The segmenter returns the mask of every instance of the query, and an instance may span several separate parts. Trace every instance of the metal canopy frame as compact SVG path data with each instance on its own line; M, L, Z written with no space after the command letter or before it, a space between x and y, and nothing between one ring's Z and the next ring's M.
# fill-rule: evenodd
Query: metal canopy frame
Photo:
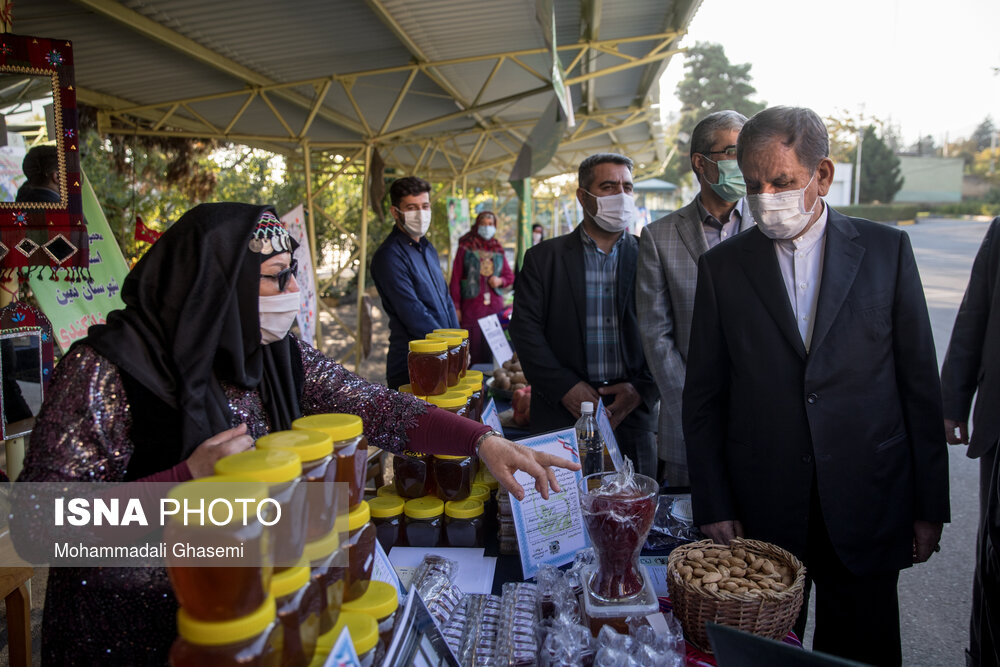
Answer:
M166 3L105 0L43 0L69 13L79 8L148 41L233 82L229 90L140 103L88 87L85 76L78 81L77 100L97 108L100 132L144 136L216 139L259 147L302 162L305 173L308 230L313 257L317 257L314 212L326 215L315 203L333 180L346 174L364 178L359 234L351 233L334 219L329 221L356 246L349 264L367 247L370 167L376 149L386 166L445 185L441 192L467 191L469 182L493 185L504 182L538 116L537 109L553 95L550 49L538 47L434 59L426 48L441 46L407 31L414 23L407 0L365 0L364 6L410 55L409 62L285 81L264 74L157 19ZM642 8L660 23L660 30L643 34L635 24L622 28L621 13L631 11L601 0L579 0L578 16L572 14L574 2L557 1L556 21L567 13L579 24L578 41L556 46L565 74L565 86L576 90L576 124L563 139L558 152L539 179L574 171L581 158L598 150L614 149L625 154L651 156L637 164L636 176L659 173L669 158L657 132L659 109L649 103L658 78L670 57L681 51L677 46L701 0L649 0ZM599 98L601 81L615 83L614 75L637 76L638 84L611 108L602 108ZM535 43L533 15L520 20L521 45ZM357 309L361 313L367 266L359 262ZM354 339L356 365L361 368L360 316L356 333L344 327ZM472 13L452 0L437 0L442 10ZM516 15L534 0L503 0ZM382 104L373 110L371 101L357 95L380 90ZM331 173L322 185L313 188L313 171ZM638 137L628 129L645 124L651 129ZM31 16L24 22L29 29L40 19ZM420 2L420 12L435 8ZM600 38L601 31L620 36Z

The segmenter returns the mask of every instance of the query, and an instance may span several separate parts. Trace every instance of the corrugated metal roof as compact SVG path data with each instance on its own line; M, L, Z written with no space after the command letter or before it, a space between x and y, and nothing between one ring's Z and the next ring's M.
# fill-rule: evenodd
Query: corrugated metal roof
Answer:
M256 86L358 74L353 80L333 82L307 134L314 143L374 140L402 166L414 164L421 151L389 148L433 138L440 146L426 168L448 170L468 156L478 141L474 134L450 135L479 128L507 127L482 147L479 163L509 159L553 96L551 90L510 100L547 84L508 57L487 89L482 88L497 61L481 56L544 48L543 32L535 17L536 0L120 0L33 0L16 8L14 32L72 40L81 97L113 108L154 104L248 90ZM609 0L595 4L600 8L598 40L620 39L684 29L701 0ZM259 96L234 123L233 116L242 106L247 94L192 102L173 116L192 130L200 124L195 115L239 135L285 136L284 126ZM594 113L640 107L656 94L655 81L667 60L659 60L592 80ZM633 157L639 162L657 160L652 120L614 130L613 139L583 114L576 136L585 138L566 142L556 161L567 164L583 151L645 145ZM320 83L267 92L267 97L294 133L301 131ZM579 41L585 32L590 1L554 0L557 42L565 46ZM457 60L418 72L393 121L382 128L410 72L399 71L370 76L366 72L410 65L419 60L434 63ZM522 63L547 78L551 67L545 52L518 56ZM635 58L644 56L655 42L617 44L618 51ZM624 59L603 52L590 60L599 69L621 64ZM580 113L586 112L584 85L574 84L570 94ZM479 104L505 100L473 114L459 112L478 98ZM568 66L579 50L560 50L562 65ZM344 88L349 86L367 131ZM570 77L589 71L581 66L566 74ZM451 165L440 150L455 152Z

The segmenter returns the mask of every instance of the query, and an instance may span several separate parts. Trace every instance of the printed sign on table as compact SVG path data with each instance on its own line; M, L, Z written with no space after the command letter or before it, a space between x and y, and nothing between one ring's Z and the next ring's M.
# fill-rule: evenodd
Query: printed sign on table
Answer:
M584 526L579 495L579 483L582 479L582 472L553 467L561 492L550 492L548 500L544 500L534 486L534 479L525 471L517 471L514 476L525 492L525 499L519 502L511 495L512 513L519 546L521 564L524 578L529 580L543 564L559 566L572 562L577 551L591 545ZM579 458L575 429L571 428L520 440L523 445L577 462Z
M513 357L513 351L498 318L497 314L493 314L477 320L481 330L490 348L497 366L500 366Z
M324 663L324 667L361 667L360 661L355 650L347 627L344 627L327 659Z
M502 434L504 433L495 402L492 397L491 397L484 407L481 416L481 422L485 425L489 426L495 430Z

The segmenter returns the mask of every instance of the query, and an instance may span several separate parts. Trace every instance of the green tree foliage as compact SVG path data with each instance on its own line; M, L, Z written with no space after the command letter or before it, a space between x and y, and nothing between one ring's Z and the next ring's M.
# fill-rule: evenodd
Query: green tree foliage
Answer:
M690 171L690 163L688 159L690 134L699 120L710 113L723 110L735 110L749 117L766 107L766 103L750 100L757 92L751 82L750 63L736 64L729 61L721 44L705 42L698 42L686 52L685 65L686 74L675 90L681 104L680 119L675 128L675 136L679 137L677 158L671 161L663 175L664 180L676 183Z
M900 160L877 132L874 125L869 125L864 131L861 160L860 191L860 203L890 203L898 191L902 188L904 180L901 176Z
M985 149L990 148L993 135L998 131L993 122L991 117L987 116L977 127L974 131L970 139L974 151L981 151Z

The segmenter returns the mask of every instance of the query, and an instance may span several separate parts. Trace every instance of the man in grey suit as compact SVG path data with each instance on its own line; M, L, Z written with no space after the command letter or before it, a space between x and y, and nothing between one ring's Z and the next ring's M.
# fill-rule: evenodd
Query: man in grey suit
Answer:
M736 161L736 138L747 119L736 111L719 111L706 116L693 129L690 155L691 167L700 186L700 192L691 203L645 227L641 234L636 286L640 331L646 359L656 381L661 396L658 437L660 479L674 486L689 486L686 450L681 429L681 403L696 286L698 259L707 249L754 225L752 217L744 206L745 185Z

